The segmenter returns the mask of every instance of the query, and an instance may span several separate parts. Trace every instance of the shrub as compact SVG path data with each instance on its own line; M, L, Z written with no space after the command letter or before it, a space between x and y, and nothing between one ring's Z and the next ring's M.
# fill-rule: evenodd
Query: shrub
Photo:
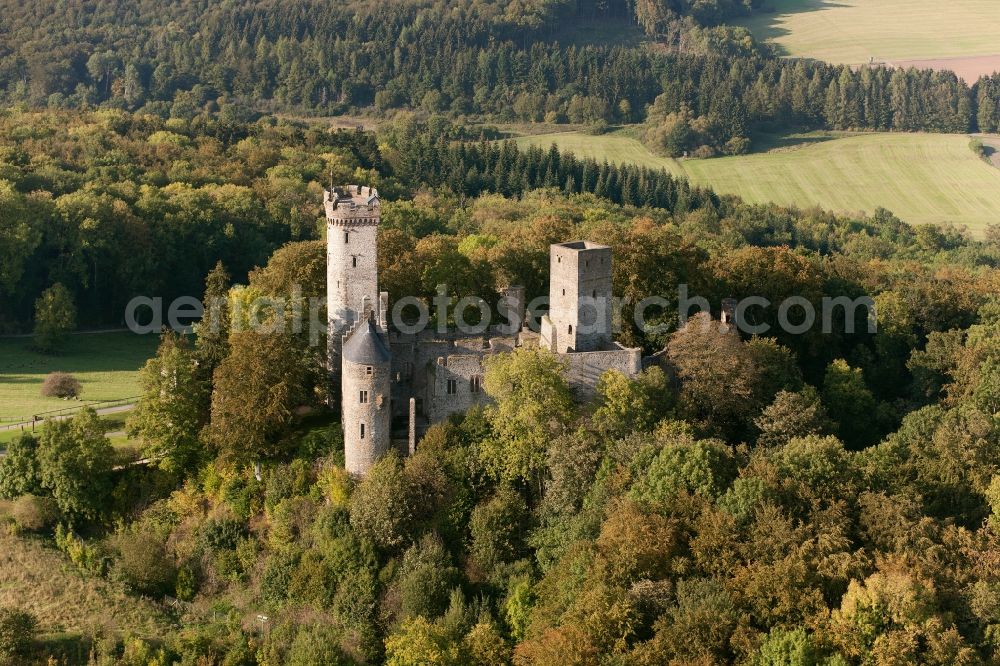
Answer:
M126 532L116 537L116 544L119 555L117 566L117 572L125 583L134 590L153 595L157 595L175 591L175 566L168 554L163 540L153 533L147 532Z
M61 523L56 526L55 535L55 541L58 548L68 556L71 561L81 570L101 575L105 572L105 561L94 547L89 545Z
M566 122L565 116L557 111L552 110L547 112L544 117L545 122L549 124L561 124Z
M748 153L751 147L751 142L748 138L741 136L735 136L727 141L724 148L724 152L728 155L740 155Z
M317 478L316 485L327 505L340 510L348 510L350 505L351 480L349 474L341 467L330 465L320 471Z
M308 493L311 481L309 463L302 459L295 459L291 463L274 467L269 473L265 483L265 504L268 509L272 509L283 500Z
M306 497L293 497L279 503L270 514L270 521L269 544L276 549L287 546L293 547L301 543L305 537L310 526L315 518L316 510L315 502Z
M11 608L1 608L0 613L0 666L5 666L23 663L23 659L31 649L37 625L37 620L31 613Z
M337 664L349 663L340 648L341 633L336 627L325 625L306 625L300 627L288 651L285 663L289 666L311 666L317 664Z
M987 159L987 152L984 144L982 140L978 138L972 138L969 144L970 149L981 159Z
M247 531L245 523L239 519L229 518L209 518L202 527L200 534L200 541L202 546L211 551L227 549L235 549L240 540L246 535Z
M193 569L189 566L182 566L177 573L175 587L175 594L177 598L186 601L191 601L197 593L198 589L198 581Z
M716 155L716 151L711 146L705 145L701 145L694 150L691 154L691 157L698 159L708 159L713 157Z
M604 119L599 119L587 127L586 132L591 135L602 135L608 133L611 129L609 124Z
M40 489L40 479L37 455L38 441L29 433L23 433L8 444L6 456L0 459L0 497L13 499L25 494L37 493Z
M277 552L269 556L266 562L261 583L261 596L267 601L277 604L284 602L287 597L290 584L299 560L299 553L291 552Z
M82 389L82 385L75 377L68 373L56 371L49 374L44 380L41 392L43 396L48 397L71 398L75 398L79 396Z
M53 525L58 517L58 510L54 501L50 498L26 494L16 500L13 507L12 514L15 521L20 528L31 531L40 531Z

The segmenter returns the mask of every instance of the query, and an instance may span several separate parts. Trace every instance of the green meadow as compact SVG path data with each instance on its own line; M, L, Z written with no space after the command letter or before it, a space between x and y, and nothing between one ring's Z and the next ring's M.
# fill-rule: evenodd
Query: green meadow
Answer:
M664 158L651 153L642 143L622 132L596 136L573 132L518 137L516 142L547 147L553 143L579 155L617 163L633 163L660 168L722 193L738 195L751 202L768 202L805 207L818 206L844 213L869 212L882 206L910 223L955 223L979 232L988 224L1000 222L1000 170L978 158L969 148L970 137L963 135L884 133L863 134L815 133L782 137L755 154L701 160Z
M158 335L141 336L126 332L83 334L69 336L62 352L55 355L45 355L32 350L30 338L0 338L0 423L31 416L42 412L73 407L94 401L118 400L136 396L139 392L138 370L156 351ZM45 376L52 371L69 372L79 379L82 385L81 401L72 401L43 397L40 392Z

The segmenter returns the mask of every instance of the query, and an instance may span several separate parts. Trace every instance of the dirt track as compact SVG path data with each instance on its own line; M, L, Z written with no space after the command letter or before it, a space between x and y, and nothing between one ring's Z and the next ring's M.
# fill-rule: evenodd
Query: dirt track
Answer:
M1000 72L1000 54L980 56L968 56L948 58L913 60L901 60L889 61L885 63L890 66L904 68L914 67L918 69L949 70L953 71L970 85L976 82L981 76L991 74L995 72Z

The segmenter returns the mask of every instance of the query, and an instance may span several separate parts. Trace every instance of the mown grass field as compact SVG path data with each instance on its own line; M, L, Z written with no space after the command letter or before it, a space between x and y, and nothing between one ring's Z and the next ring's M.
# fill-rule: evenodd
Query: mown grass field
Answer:
M125 332L69 335L63 352L57 355L44 355L30 350L31 338L0 338L0 422L43 412L71 407L90 401L116 400L135 396L139 392L138 371L147 359L155 354L159 338L154 335L140 336ZM40 390L45 376L52 371L72 372L82 383L81 402L41 397Z
M609 162L642 164L688 177L695 184L711 187L720 193L736 194L751 202L771 202L802 207L816 206L845 213L870 212L879 207L887 208L909 223L961 223L977 233L990 223L1000 223L1000 170L979 159L969 148L970 137L963 135L910 134L835 134L815 133L782 138L780 147L751 155L700 160L675 160L654 155L642 143L620 132L601 136L567 133L518 137L518 143L548 146L555 142L561 148Z
M741 22L759 38L776 44L784 55L808 57L835 63L861 64L873 57L880 61L911 60L1000 54L996 36L1000 28L1000 3L995 0L827 0L770 0L774 13L759 13Z

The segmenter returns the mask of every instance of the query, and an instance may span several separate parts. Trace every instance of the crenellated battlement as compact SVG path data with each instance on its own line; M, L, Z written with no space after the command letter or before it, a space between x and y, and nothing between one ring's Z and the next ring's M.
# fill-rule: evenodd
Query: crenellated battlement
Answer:
M369 186L349 185L324 191L324 206L328 224L333 225L348 225L356 226L377 225L380 217L380 202L377 189Z

